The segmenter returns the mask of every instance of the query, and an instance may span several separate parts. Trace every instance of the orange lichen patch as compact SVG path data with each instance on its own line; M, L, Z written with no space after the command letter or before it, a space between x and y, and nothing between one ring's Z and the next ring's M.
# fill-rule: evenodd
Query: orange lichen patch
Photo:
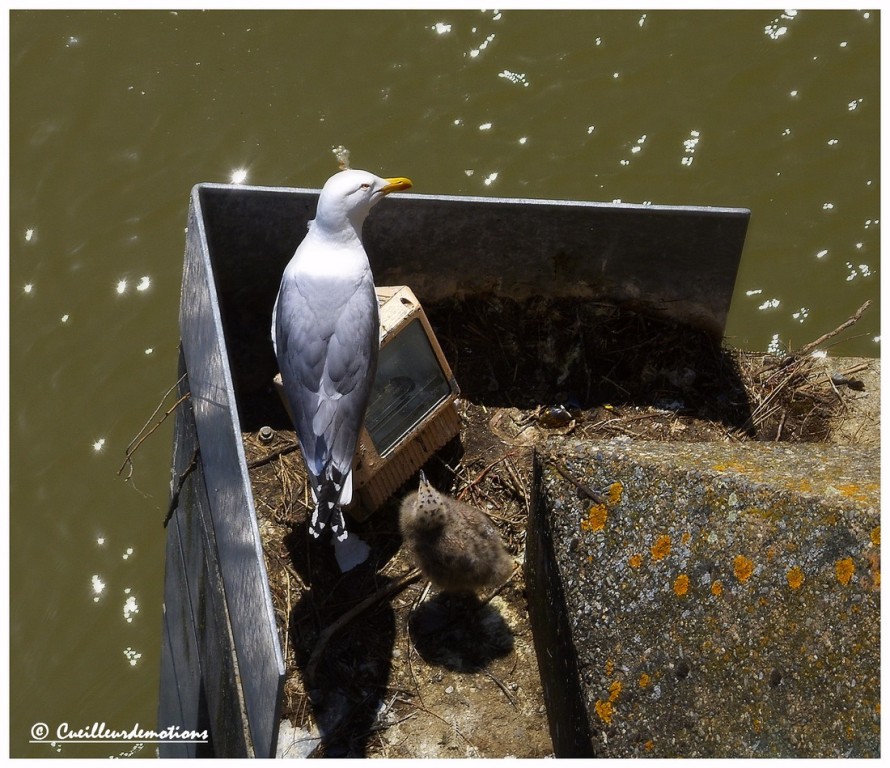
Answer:
M727 461L729 462L715 464L712 468L717 471L722 472L730 469L741 472L745 471L746 467L743 463L732 461Z
M841 494L847 497L855 498L861 494L860 486L856 484L843 484L835 486L835 487Z
M722 595L723 590L723 586L721 581L717 580L712 583L710 590L713 595L718 597Z
M651 752L654 747L654 743L652 739L648 739L644 744L644 749Z
M595 710L600 719L607 725L611 724L613 713L612 703L609 701L602 702L604 701L597 700L595 704Z
M854 575L855 569L852 558L848 557L840 560L835 563L836 578L842 585L847 586Z
M685 574L679 574L675 580L673 586L673 591L678 597L682 597L687 594L689 586L689 577Z
M581 529L587 531L599 531L604 528L608 513L607 507L603 504L594 504L589 508L587 520L582 520L581 525Z
M668 535L660 535L652 546L651 549L651 555L654 561L659 561L668 555L671 550L671 537Z
M789 587L793 590L795 590L801 587L804 581L804 572L798 567L794 567L789 569L786 576Z
M681 543L685 545L688 544L691 539L691 534L688 532L684 532L681 537Z
M640 567L642 563L642 557L638 554L635 553L629 557L629 564L632 568L636 569Z
M878 484L870 483L865 485L853 484L845 484L834 486L842 495L853 500L867 502L870 498L879 488Z
M748 558L743 555L737 555L733 561L733 568L736 578L742 583L746 583L753 573L754 569L754 563Z
M611 484L610 485L607 492L609 505L614 506L620 503L623 495L624 488L622 483L618 481Z
M870 533L870 537L871 543L875 546L880 546L880 526L876 526Z
M798 484L797 490L801 492L808 493L813 491L813 487L811 482L807 479L801 479Z
M762 730L762 722L758 719L755 718L752 723L752 728L755 733L760 733Z
M604 665L604 669L607 676L611 676L614 670L614 663L612 659L608 659Z
M639 680L639 685L641 688L645 688L649 686L651 682L651 677L646 673L641 673Z
M606 725L610 725L614 713L613 704L617 701L622 689L622 683L618 680L614 680L609 687L609 697L607 701L598 700L595 704L595 711L600 718Z

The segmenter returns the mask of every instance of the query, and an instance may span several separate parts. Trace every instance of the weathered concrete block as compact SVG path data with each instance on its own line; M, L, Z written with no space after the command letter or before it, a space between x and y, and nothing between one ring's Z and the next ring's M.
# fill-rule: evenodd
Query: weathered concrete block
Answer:
M880 595L879 450L826 445L614 443L553 445L538 456L536 497L529 534L527 569L531 616L536 638L551 637L537 646L557 755L685 757L877 757L880 753ZM555 729L552 706L557 699L563 702L562 719ZM602 498L583 497L577 483L600 492ZM546 655L561 658L561 671L547 664Z

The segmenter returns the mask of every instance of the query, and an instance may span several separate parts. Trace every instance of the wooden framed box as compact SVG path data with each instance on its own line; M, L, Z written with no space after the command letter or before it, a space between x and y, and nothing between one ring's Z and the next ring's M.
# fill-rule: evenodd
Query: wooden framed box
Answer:
M407 286L379 288L381 331L381 347L378 368L364 427L360 436L354 467L354 499L348 512L361 521L374 511L438 450L459 433L460 421L454 402L461 393L419 300Z

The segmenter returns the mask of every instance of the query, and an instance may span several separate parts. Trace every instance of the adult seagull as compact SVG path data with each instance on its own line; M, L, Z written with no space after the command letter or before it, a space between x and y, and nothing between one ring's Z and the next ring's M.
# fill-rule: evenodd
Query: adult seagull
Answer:
M316 216L284 272L273 312L272 337L283 385L306 466L315 503L309 530L316 539L330 525L336 558L342 572L366 560L369 546L347 530L341 507L352 499L352 462L375 374L379 345L378 303L369 261L362 242L362 226L372 207L390 193L411 188L412 182L405 178L382 178L362 170L341 170L326 182L319 197Z

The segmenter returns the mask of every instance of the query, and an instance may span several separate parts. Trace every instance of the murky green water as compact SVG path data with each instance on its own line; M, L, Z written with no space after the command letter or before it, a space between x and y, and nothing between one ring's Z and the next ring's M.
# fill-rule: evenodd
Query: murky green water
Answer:
M32 724L128 728L155 723L170 434L166 424L139 448L130 482L115 476L125 449L176 376L178 300L188 191L195 182L244 179L247 184L318 186L335 170L331 146L347 145L355 167L413 178L416 192L750 207L753 214L727 332L737 346L763 350L777 338L796 347L835 327L871 298L871 310L833 353L879 355L879 18L877 12L765 11L744 12L179 12L13 12L11 18L11 186L10 348L11 370L11 749L14 756L127 755L128 745L29 744ZM148 744L134 754L155 755Z

